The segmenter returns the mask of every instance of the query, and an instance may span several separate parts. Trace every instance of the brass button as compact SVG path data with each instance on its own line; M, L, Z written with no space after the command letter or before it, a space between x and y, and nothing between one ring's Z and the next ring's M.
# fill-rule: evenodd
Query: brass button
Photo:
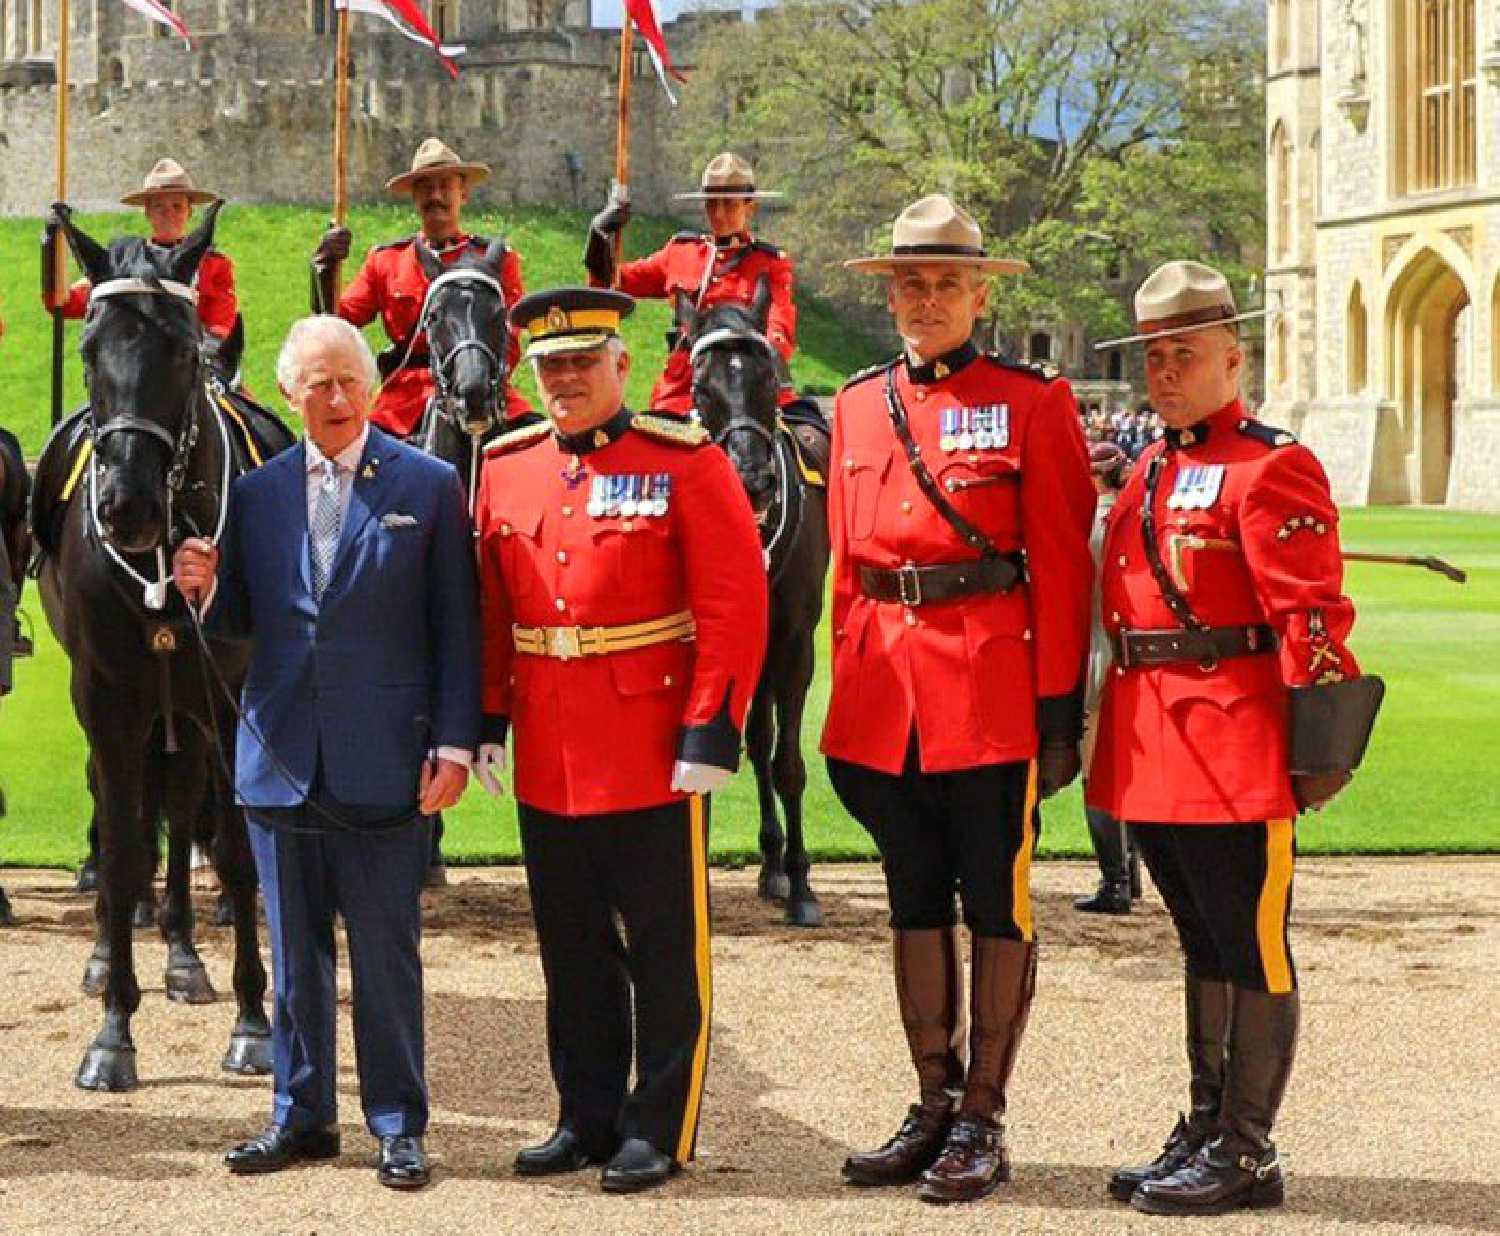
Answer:
M1116 611L1111 613L1111 622L1117 624L1121 623L1121 617L1120 612Z
M915 626L917 623L917 617L913 609L907 608L904 612L904 620L907 626Z
M564 599L560 598L556 598L554 604L556 609L560 612L566 610L566 603Z
M564 505L561 509L561 514L565 517L570 517L573 513L573 507L570 505Z
M556 554L556 560L561 564L566 564L568 561L568 556L566 551L562 550L558 550Z
M846 470L853 470L856 465L855 460L851 457L846 457L842 464Z
M1028 628L1023 631L1023 635L1022 637L1024 641L1030 641L1032 638L1032 631Z
M1118 558L1117 562L1120 567L1126 567L1128 564L1128 556L1122 553Z
M670 688L673 684L673 679L671 675L664 675L663 680L663 685Z
M507 523L502 523L500 526L500 534L503 536L509 536L512 530L510 525Z
M633 530L634 524L632 520L626 519L621 523L622 530L628 532Z
M900 505L902 513L909 514L912 510L912 503L908 500L903 500Z

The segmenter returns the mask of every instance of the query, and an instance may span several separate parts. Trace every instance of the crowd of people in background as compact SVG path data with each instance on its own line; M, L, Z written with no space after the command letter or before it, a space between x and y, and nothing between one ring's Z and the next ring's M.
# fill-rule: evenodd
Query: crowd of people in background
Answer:
M1086 439L1091 444L1098 442L1111 442L1118 446L1132 462L1164 432L1161 419L1147 403L1132 411L1127 406L1111 410L1101 403L1088 403L1083 409L1082 416Z

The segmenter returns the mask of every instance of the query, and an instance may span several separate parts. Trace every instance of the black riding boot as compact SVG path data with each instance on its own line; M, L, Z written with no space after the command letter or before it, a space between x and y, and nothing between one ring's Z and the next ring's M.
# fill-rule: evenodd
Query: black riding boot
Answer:
M1236 1209L1276 1207L1283 1202L1284 1183L1279 1161L1270 1135L1293 1065L1299 1015L1298 993L1276 995L1236 988L1222 1108L1218 1132L1190 1162L1165 1179L1144 1182L1132 1197L1132 1207L1147 1213L1174 1215L1225 1213Z
M1122 915L1131 912L1131 878L1125 825L1102 811L1089 807L1087 814L1089 831L1101 872L1101 880L1093 896L1074 900L1075 909L1082 912Z
M1190 1115L1181 1116L1158 1157L1147 1164L1120 1168L1110 1177L1109 1192L1117 1201L1128 1201L1144 1182L1163 1179L1184 1166L1218 1131L1224 1089L1229 1026L1234 989L1225 981L1200 979L1188 974L1185 978L1185 1040L1190 1072Z

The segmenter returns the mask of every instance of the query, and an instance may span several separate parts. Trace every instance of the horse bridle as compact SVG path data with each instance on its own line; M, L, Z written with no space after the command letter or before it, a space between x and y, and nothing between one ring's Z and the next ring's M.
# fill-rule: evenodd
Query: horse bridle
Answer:
M92 458L88 471L89 493L88 512L92 530L110 558L143 589L143 601L147 609L160 610L166 606L168 573L165 558L165 546L159 542L155 551L158 578L152 582L133 567L115 547L104 531L98 516L98 474L102 465L99 447L108 437L123 433L143 433L166 446L169 462L166 478L166 530L169 537L174 515L174 501L184 489L189 462L199 436L199 419L190 406L177 436L158 423L129 413L117 414L102 424L92 421L90 431ZM197 292L192 286L168 279L116 278L99 283L90 290L89 304L123 295L168 295L184 301L193 307L196 319ZM219 420L224 462L216 524L211 540L216 545L221 537L226 517L231 453L225 429ZM190 389L199 389L203 361L198 348L193 349L194 374Z
M492 290L504 306L504 293L498 279L485 272L471 268L461 268L446 271L431 282L426 292L420 317L421 331L427 335L429 343L429 366L434 382L434 400L439 409L457 423L452 414L453 394L452 364L465 350L477 350L484 356L492 372L491 393L498 403L507 373L507 366L503 358L481 338L476 337L460 340L441 356L431 348L431 312L434 296L444 286L461 283L478 284Z
M795 541L801 522L801 489L799 484L794 495L792 479L796 471L796 462L790 455L792 449L787 439L789 435L779 432L780 420L778 415L775 428L769 428L756 419L741 414L732 416L723 427L711 435L711 442L722 448L735 433L748 433L762 440L769 449L776 483L777 522L768 539L762 538L763 562L774 585L787 565L785 557L777 560L778 553ZM777 354L768 338L761 332L723 327L708 332L693 342L689 359L693 364L707 351L727 345L747 344L773 358ZM698 386L695 368L693 383L695 405Z

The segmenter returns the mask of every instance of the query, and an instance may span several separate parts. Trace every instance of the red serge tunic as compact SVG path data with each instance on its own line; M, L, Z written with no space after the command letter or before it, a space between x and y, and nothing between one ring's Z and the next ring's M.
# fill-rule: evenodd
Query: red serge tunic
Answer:
M792 261L777 247L745 236L734 246L718 246L712 236L683 231L653 255L620 265L617 288L635 298L673 299L681 290L700 310L725 301L750 305L760 278L767 278L772 299L766 336L784 359L789 361L795 349L797 313L793 299ZM652 409L684 414L694 411L691 365L688 349L679 347L671 352L650 397ZM795 391L786 386L779 396L782 407L796 399ZM598 286L599 281L590 276L591 285Z
M370 415L370 421L403 439L415 431L434 388L428 365L426 334L416 333L429 282L414 250L415 235L372 248L351 285L339 299L338 315L361 328L380 315L388 338L404 350L410 341L413 362L391 374L383 384ZM499 277L507 310L524 295L520 261L515 249L507 248ZM464 236L437 252L444 265L451 265L468 249L483 253L490 243L485 238ZM508 420L532 411L528 401L506 380L504 417ZM519 338L512 332L506 362L511 374L520 360Z
M198 295L197 304L198 315L205 329L222 338L229 336L239 311L233 265L228 257L216 249L210 249L201 259L194 281ZM85 315L92 286L89 280L81 279L72 284L61 314L67 319L82 319Z
M491 446L483 468L476 513L481 598L485 740L500 741L512 725L517 800L553 814L580 816L647 808L681 799L669 786L675 759L735 768L743 723L757 683L767 640L769 596L758 531L740 480L723 451L682 441L703 431L673 423L658 435L651 418L621 413L603 429L604 444L575 455L543 424L512 432ZM517 652L511 627L613 627L663 618L686 609L696 621L696 638L569 660ZM608 477L654 498L652 514L626 513L596 501Z
M827 756L899 774L915 727L924 772L943 772L1030 759L1038 750L1038 734L1075 739L1080 731L1094 569L1088 543L1095 500L1076 405L1068 384L965 348L918 369L901 359L855 377L840 393L835 406L829 502L833 568L833 682L821 749ZM914 440L946 497L1004 553L1025 551L1028 580L1008 593L970 596L913 607L868 599L859 590L859 568L968 562L978 557L922 494L888 417L884 378L893 365ZM992 425L989 445L944 449L945 430L967 423Z
M1152 508L1161 560L1198 618L1210 627L1267 623L1280 639L1280 651L1225 659L1208 669L1192 663L1110 669L1106 678L1095 751L1087 782L1088 803L1126 821L1209 824L1291 818L1296 812L1288 770L1288 688L1357 677L1358 665L1344 644L1356 615L1343 593L1337 513L1322 466L1290 435L1251 419L1237 400L1201 423L1168 434L1144 453L1107 520L1103 558L1102 609L1105 631L1182 628L1162 598L1146 557L1142 518L1146 474L1153 460L1164 454Z

